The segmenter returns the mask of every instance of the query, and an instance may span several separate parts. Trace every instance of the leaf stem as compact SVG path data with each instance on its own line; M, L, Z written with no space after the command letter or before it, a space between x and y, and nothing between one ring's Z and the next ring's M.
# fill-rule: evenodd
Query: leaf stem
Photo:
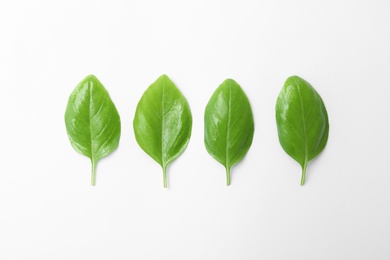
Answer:
M227 186L229 186L231 182L231 178L230 169L229 167L226 167L226 174L227 182Z
M96 162L93 160L91 160L92 164L91 180L91 186L95 186L96 182Z
M163 178L164 188L167 188L167 177L166 170L166 166L163 166Z
M306 171L307 165L307 160L305 160L304 165L302 168L302 172L301 181L300 185L303 186L305 182Z

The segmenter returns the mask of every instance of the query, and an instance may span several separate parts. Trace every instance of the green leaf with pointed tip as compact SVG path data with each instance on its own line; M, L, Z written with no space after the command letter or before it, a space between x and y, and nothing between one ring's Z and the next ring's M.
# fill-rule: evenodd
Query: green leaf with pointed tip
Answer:
M315 158L324 148L327 142L329 130L328 115L324 104L320 96L312 86L303 79L297 76L291 76L286 81L278 97L276 105L276 118L279 140L281 145L287 154L288 154L301 165L302 169L301 185L304 185L307 165L309 161Z
M121 130L121 124L118 112L107 91L95 76L89 75L79 83L70 95L66 109L65 116L65 121L67 133L72 146L77 152L90 158L92 164L91 185L95 186L95 168L98 161L112 152L118 147Z
M166 170L168 165L184 151L190 139L192 126L192 115L188 104L185 98L168 76L162 75L145 91L137 106L133 124L136 140L141 148L158 163L162 166L163 172L164 187L167 187L167 183Z
M251 146L254 133L254 122L251 107L248 99L246 95L239 85L233 79L227 79L217 88L206 106L204 118L204 140L207 151L218 161L226 167L227 185L230 185L230 171L231 167L243 158Z

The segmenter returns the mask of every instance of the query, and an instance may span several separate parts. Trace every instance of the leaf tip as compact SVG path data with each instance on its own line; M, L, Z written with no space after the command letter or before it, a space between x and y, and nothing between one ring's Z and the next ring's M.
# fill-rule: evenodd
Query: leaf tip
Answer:
M159 78L159 79L166 80L170 80L170 79L166 74L162 74Z
M238 85L238 84L235 80L231 78L227 78L227 80L226 78L222 84L229 84Z
M97 80L97 77L95 75L91 74L90 74L86 76L83 81L88 81L86 80L90 81L93 80Z

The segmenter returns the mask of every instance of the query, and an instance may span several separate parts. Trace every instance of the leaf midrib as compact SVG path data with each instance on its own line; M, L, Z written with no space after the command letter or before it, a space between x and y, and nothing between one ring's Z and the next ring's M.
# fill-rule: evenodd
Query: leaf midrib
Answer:
M301 94L301 91L299 85L297 85L298 93L300 99L300 103L302 116L302 123L304 135L305 151L304 165L306 165L307 161L308 154L307 143L307 137L306 124L305 120L303 102Z
M89 120L88 124L89 123L90 141L90 142L91 159L94 163L94 157L92 135L91 123L92 117L91 119L92 103L92 89L93 83L91 82L88 83L89 93L89 109L88 114Z
M226 143L226 148L225 146L226 152L225 151L226 157L226 167L229 168L229 153L230 141L229 143L230 137L229 138L230 133L230 129L231 113L231 86L229 86L229 93L228 110L228 115L227 126Z
M164 128L165 130L164 123L164 114L165 116L164 110L165 94L164 96L165 90L165 82L163 82L162 85L162 94L161 111L161 121L162 119L161 128L161 158L162 166L165 167L165 163L164 152L163 154L164 149L163 145L164 145L163 139L164 135Z

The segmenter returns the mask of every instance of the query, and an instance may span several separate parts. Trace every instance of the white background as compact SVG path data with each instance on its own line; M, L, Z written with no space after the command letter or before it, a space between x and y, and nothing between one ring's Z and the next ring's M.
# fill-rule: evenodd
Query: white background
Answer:
M389 107L390 31L390 1L140 1L0 1L0 260L33 259L47 260L124 259L210 260L219 259L390 259L390 111ZM138 147L134 137L132 122L138 100L149 85L163 73L169 75L188 100L193 114L193 131L187 150L168 168L169 188L164 190L161 168ZM275 101L286 78L295 73L313 84L322 97L329 113L330 134L327 146L321 155L309 164L306 186L300 187L300 166L287 155L279 145L275 121ZM96 75L107 88L121 115L122 131L120 146L112 155L100 161L97 168L97 187L90 187L90 161L72 149L65 131L64 114L68 96L79 81L91 73ZM235 79L242 87L250 99L255 119L255 134L252 146L244 160L232 169L232 185L227 188L224 168L206 152L203 142L203 112L208 99L221 82L228 77Z

